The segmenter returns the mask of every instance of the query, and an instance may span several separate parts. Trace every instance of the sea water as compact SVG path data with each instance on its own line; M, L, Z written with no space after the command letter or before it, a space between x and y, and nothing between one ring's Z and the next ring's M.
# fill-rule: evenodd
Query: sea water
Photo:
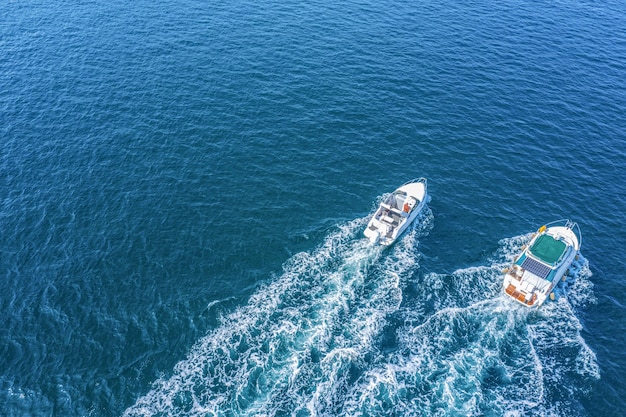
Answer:
M626 344L626 292L623 288L626 209L626 121L626 12L621 2L378 2L170 1L111 2L3 2L0 7L0 315L0 416L237 416L241 415L590 416L620 415L625 406ZM563 217L579 222L583 237L581 254L551 300L535 311L526 309L502 296L502 273L540 225ZM415 225L390 248L371 247L361 233L378 203L403 182L422 176L428 178L431 199Z

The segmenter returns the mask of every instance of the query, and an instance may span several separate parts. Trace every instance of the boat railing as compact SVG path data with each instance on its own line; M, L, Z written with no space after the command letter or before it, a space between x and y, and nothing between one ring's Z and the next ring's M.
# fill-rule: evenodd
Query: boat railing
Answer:
M557 225L563 226L571 230L575 234L578 241L579 250L582 246L582 236L580 228L578 224L570 219L560 219L546 224L547 227Z
M568 220L568 227L576 234L578 241L579 251L581 247L582 249L582 235L578 223Z

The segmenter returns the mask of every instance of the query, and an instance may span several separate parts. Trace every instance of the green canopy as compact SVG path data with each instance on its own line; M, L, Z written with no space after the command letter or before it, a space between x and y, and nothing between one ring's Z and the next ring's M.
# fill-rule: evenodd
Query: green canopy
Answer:
M553 265L560 259L566 248L566 244L560 240L556 240L551 236L547 234L543 234L538 237L530 249L531 252L534 256L547 263Z

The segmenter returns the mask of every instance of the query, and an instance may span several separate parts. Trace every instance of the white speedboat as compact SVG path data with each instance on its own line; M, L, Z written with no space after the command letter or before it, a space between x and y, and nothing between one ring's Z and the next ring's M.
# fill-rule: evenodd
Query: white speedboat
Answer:
M415 219L423 209L425 205L427 197L427 181L424 177L407 182L388 196L380 205L368 224L364 232L365 236L374 244L391 245Z
M503 285L505 294L527 307L537 307L543 304L547 297L551 295L552 291L560 279L564 279L571 264L578 256L582 239L579 227L576 223L569 220L559 220L540 227L531 240L514 262L505 272Z

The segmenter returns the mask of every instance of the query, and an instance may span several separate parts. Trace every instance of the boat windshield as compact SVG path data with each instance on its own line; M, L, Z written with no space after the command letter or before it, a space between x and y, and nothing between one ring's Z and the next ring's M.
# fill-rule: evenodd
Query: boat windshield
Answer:
M564 242L555 239L551 236L547 234L540 235L530 249L531 253L536 257L550 265L554 265L559 260L566 249L566 245Z
M406 193L399 191L395 191L397 192L392 193L387 200L387 204L388 204L392 207L398 209L400 209L402 203L406 197Z

